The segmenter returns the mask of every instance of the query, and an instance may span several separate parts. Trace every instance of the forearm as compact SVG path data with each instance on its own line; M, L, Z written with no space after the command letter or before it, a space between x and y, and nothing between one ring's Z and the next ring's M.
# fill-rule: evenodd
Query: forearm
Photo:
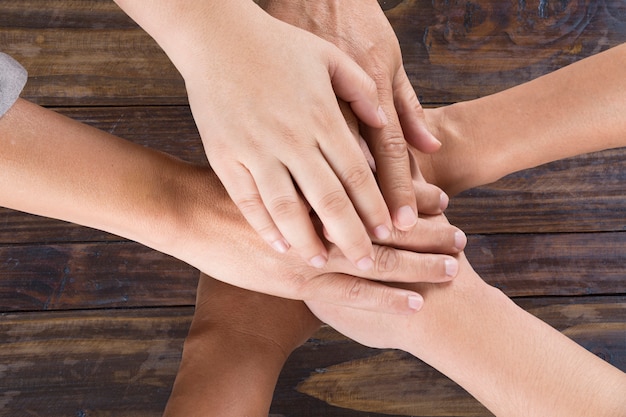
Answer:
M180 369L163 417L184 416L188 417L217 415L226 417L233 416L266 417L269 412L274 389L280 372L284 363L284 356L263 345L262 339L244 335L230 334L218 331L208 333L197 339L191 334L185 344Z
M429 124L445 145L439 153L432 155L433 170L425 168L425 175L451 193L492 182L510 173L567 157L626 145L626 46L621 45L529 82L489 96L428 111ZM441 166L453 167L444 171Z
M237 46L243 46L248 38L254 36L253 23L259 17L265 15L252 0L213 1L211 0L195 1L163 0L138 1L134 0L114 0L116 4L151 36L163 49L186 80L195 71L203 71L203 76L211 76L211 64L216 71L232 64L223 60L223 56L229 56ZM215 58L212 62L206 62L202 65L198 65L198 56L208 53Z
M17 210L72 222L116 234L161 249L170 244L176 215L174 202L179 201L178 192L184 189L185 180L194 172L194 167L166 155L115 137L23 100L19 100L0 121L0 162L2 173L0 180L0 205Z
M222 283L202 275L198 287L195 313L184 348L180 368L165 413L165 417L182 416L190 417L199 416L267 416L277 378L288 356L311 336L320 324L302 302L282 299L249 291Z
M413 323L407 349L456 381L498 416L565 416L569 417L594 415L606 417L626 415L626 375L570 340L554 329L518 307L500 291L485 284L465 262L457 279L445 286L432 287L425 295L425 305L419 315L410 316Z

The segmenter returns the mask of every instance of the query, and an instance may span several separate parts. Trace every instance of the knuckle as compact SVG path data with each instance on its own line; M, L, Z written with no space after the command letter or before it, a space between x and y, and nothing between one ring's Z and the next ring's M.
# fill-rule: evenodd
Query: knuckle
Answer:
M299 200L294 196L285 195L273 199L268 207L274 218L289 218L295 215L300 211L301 205Z
M368 308L372 308L381 311L396 311L398 300L393 288L380 285L374 289L367 286L367 281L361 278L354 277L346 284L344 296L344 301L350 304Z
M362 294L364 290L363 282L361 278L353 277L346 284L344 296L346 300L350 302L354 302L358 301L362 298Z
M375 246L374 269L377 274L382 274L386 275L399 270L401 263L400 256L396 250L392 248L383 246Z
M383 157L390 158L400 158L405 159L408 155L408 148L406 140L401 136L397 136L393 135L395 136L390 136L379 141L376 145L376 149L378 154Z
M263 207L263 203L262 199L260 195L256 193L252 194L248 194L243 196L237 197L234 201L236 205L245 217L246 216L254 214L259 211Z
M345 187L349 189L359 189L365 186L370 178L371 172L368 167L360 164L350 168L344 172L341 176L341 180Z
M349 199L343 190L337 190L328 193L322 197L319 203L319 210L327 216L332 217L341 217L350 206L350 201Z

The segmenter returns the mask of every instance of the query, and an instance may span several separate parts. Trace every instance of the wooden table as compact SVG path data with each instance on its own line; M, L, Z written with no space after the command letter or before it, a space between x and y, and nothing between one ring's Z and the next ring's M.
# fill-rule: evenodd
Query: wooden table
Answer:
M179 261L113 235L0 208L0 416L159 416L167 400L191 317L198 272ZM447 216L469 234L468 256L483 277L512 297L517 303L616 366L626 370L626 148L561 161L506 177L494 184L465 192L453 200ZM74 118L133 141L171 153L189 161L206 161L186 100L183 81L158 46L109 0L3 0L0 4L0 49L14 56L28 68L30 77L24 97ZM626 1L577 0L558 2L477 0L472 2L436 1L388 1L383 3L400 39L407 70L424 105L435 106L486 95L544 74L626 40ZM291 356L279 381L271 412L276 416L486 416L490 414L455 384L418 360L396 351L378 351L360 346L326 327Z

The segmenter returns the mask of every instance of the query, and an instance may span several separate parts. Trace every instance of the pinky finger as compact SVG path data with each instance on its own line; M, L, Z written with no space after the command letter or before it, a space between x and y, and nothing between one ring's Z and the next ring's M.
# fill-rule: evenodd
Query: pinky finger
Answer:
M408 315L420 310L423 306L424 298L416 292L404 289L393 287L377 282L353 276L334 273L329 273L318 277L314 280L308 282L312 287L303 289L301 295L304 300L322 301L342 306L381 313Z

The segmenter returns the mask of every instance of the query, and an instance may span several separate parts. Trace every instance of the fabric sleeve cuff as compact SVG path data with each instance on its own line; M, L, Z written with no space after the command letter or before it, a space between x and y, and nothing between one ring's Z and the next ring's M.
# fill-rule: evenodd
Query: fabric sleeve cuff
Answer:
M27 71L16 61L8 55L0 52L0 117L2 117L11 107L19 97L26 83L28 76Z

